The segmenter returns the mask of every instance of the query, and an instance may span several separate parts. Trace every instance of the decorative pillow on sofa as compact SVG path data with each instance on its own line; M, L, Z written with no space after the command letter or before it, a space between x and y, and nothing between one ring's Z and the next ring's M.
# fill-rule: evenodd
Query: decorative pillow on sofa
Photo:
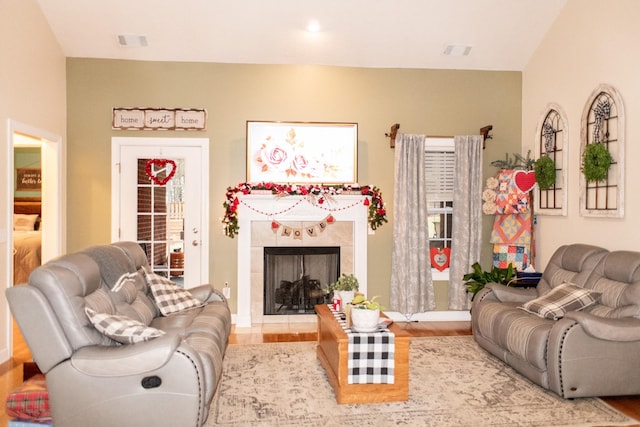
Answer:
M519 308L541 317L553 320L557 320L563 317L566 312L571 311L578 311L595 304L598 300L601 294L587 289L582 288L574 284L565 282L545 294L518 307Z
M167 316L181 311L203 306L203 302L193 297L188 291L178 287L175 283L164 277L145 271L145 276L155 302L162 315Z
M165 334L165 332L148 326L138 321L125 316L112 314L98 313L90 308L85 306L85 312L91 322L98 331L110 338L118 342L125 344L137 343L150 340L156 338Z
M46 386L46 380L44 374L37 374L29 379L8 394L6 400L6 413L9 417L13 417L25 420L29 420L45 422L51 419L51 415L48 392Z

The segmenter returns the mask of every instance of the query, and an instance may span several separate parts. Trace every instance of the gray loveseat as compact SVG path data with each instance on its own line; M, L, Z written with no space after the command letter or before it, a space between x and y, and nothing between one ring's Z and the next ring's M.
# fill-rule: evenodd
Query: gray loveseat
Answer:
M640 253L627 251L610 252L600 247L578 244L561 246L551 258L537 287L524 289L491 283L477 294L472 305L472 329L475 340L485 349L537 384L565 398L640 394ZM559 287L573 291L562 293ZM561 308L564 302L569 307Z
M148 264L144 251L135 242L119 242L111 245L95 246L51 261L33 271L27 284L7 289L7 296L12 312L40 370L45 373L54 425L62 427L150 426L183 427L204 425L222 370L222 363L231 328L230 312L224 297L207 284L188 290L199 306L183 310L176 303L177 313L163 316L149 290ZM96 323L100 320L125 319L124 322ZM107 329L101 333L95 326Z

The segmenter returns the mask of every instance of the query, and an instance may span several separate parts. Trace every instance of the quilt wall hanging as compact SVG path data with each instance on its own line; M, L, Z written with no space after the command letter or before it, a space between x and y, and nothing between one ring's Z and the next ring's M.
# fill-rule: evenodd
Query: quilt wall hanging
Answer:
M525 269L532 263L533 226L532 217L533 205L530 193L536 184L535 172L531 170L502 169L493 177L488 178L482 195L483 201L483 214L495 215L490 241L493 245L493 265L498 268L507 268L511 263L519 272Z

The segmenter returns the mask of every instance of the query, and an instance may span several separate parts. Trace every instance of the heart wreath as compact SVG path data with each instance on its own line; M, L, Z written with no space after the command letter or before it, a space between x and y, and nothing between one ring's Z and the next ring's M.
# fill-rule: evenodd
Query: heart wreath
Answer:
M163 186L172 179L176 172L176 164L173 160L169 159L149 159L146 163L145 170L147 175L152 181L158 185ZM158 175L164 171L166 176L163 178L159 178ZM169 172L167 165L171 166L171 170ZM159 169L155 169L156 165Z
M430 248L430 254L431 266L439 271L443 271L450 267L450 262L451 248Z

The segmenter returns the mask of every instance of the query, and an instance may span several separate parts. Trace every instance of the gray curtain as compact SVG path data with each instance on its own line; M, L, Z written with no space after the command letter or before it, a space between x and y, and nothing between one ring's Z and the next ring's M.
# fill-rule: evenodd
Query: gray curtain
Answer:
M483 137L478 135L472 136L458 136L454 137L455 151L455 188L453 202L453 215L452 222L453 226L450 268L449 305L449 310L461 310L470 308L470 298L467 293L462 279L463 275L471 271L470 266L475 262L480 260L480 256L482 229L482 151Z
M413 313L423 312L436 309L429 256L429 245L427 221L428 217L427 210L426 181L424 161L426 136L420 135L398 134L396 138L395 155L394 220L390 300L391 310L400 312L409 318Z

